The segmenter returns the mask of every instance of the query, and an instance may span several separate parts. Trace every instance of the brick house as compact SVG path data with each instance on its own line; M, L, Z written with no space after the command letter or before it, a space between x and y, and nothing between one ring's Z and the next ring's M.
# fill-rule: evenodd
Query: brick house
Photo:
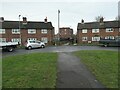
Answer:
M25 17L23 17L23 21L10 21L4 20L3 16L0 20L0 24L3 26L0 28L0 42L20 42L23 46L27 39L28 40L40 40L46 43L47 44L52 44L52 41L54 37L54 27L53 27L51 22L47 22L47 17L46 20L45 18L43 22L31 21L27 21L27 18Z
M84 21L83 19L81 23L78 23L77 30L77 40L78 44L95 43L99 43L97 42L101 39L116 39L114 38L118 37L118 35L120 31L120 27L118 25L118 21L104 21L102 20L104 19L100 20L100 22L92 22L84 23Z
M60 39L61 38L66 38L64 39L71 38L72 38L73 34L73 29L72 29L69 27L61 27L63 28L59 28Z

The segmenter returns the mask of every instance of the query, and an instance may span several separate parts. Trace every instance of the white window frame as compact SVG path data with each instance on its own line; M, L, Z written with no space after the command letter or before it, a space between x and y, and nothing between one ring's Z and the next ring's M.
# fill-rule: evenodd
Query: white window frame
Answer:
M0 38L0 42L6 42L6 38Z
M82 33L87 33L87 29L82 29Z
M28 29L28 34L36 34L36 29Z
M92 37L92 41L99 41L100 39L100 37Z
M113 36L106 36L105 39L115 39L115 37Z
M45 43L48 43L48 38L46 37L42 37L41 40L42 41Z
M106 32L113 32L115 30L112 28L106 28Z
M0 29L0 34L5 34L5 29Z
M19 38L12 38L11 41L13 42L17 42L21 43L21 39Z
M48 32L48 30L46 29L41 29L41 33L43 34L47 34Z
M12 29L12 34L20 34L20 29Z
M88 39L88 37L82 37L82 41L87 41Z
M92 29L92 33L99 33L99 29Z
M28 38L28 40L35 40L36 42L37 38Z

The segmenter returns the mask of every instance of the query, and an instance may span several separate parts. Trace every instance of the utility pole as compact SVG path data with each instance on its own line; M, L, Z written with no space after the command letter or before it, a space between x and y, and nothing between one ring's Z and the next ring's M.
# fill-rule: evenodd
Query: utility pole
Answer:
M20 47L22 43L21 32L20 20L21 15L19 15L19 25L20 37Z
M60 45L60 29L59 31L60 25L60 10L58 10L58 41Z

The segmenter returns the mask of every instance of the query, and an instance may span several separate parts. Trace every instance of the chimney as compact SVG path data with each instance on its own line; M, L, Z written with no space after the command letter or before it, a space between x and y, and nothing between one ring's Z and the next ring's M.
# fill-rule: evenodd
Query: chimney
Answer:
M100 19L100 23L103 23L104 19L102 16Z
M44 20L45 23L47 23L47 16Z
M23 24L26 25L27 23L27 18L25 17L23 17Z
M84 24L84 20L82 18L81 23Z
M101 26L104 25L104 21L103 23L104 19L102 16L100 19L100 24Z
M4 21L4 17L0 17L0 22L3 22Z

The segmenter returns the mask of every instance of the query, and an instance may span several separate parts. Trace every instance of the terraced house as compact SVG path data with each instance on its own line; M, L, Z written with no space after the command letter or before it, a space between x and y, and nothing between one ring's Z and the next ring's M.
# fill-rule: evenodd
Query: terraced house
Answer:
M47 22L47 18L45 18L43 22L31 21L27 21L27 18L25 17L23 17L23 21L8 21L3 19L5 18L1 17L0 21L0 25L2 26L0 29L0 42L20 42L22 45L25 44L26 40L40 40L46 43L47 44L52 44L52 43L54 36L54 27L53 27L51 22Z
M103 19L100 19L100 22L90 22L84 23L84 21L83 19L81 23L78 23L77 30L77 40L79 44L94 43L99 43L97 42L101 39L115 39L117 36L118 38L118 36L120 32L120 27L118 25L118 21L103 21Z

